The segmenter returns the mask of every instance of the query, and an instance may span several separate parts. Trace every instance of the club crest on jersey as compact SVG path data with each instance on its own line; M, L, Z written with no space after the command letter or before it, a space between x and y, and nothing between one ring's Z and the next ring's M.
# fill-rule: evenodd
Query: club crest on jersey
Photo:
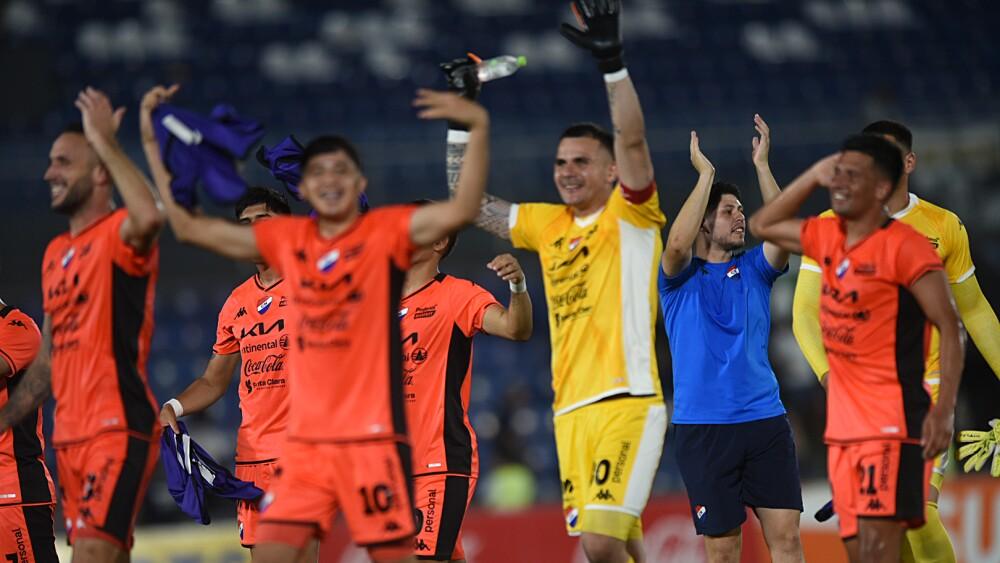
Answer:
M845 258L837 267L835 272L838 279L842 279L846 274L850 266L850 262L849 258Z
M61 265L64 269L68 267L72 260L75 255L75 248L71 247L61 259Z
M699 520L706 514L707 510L705 506L701 505L696 505L695 508L696 515Z
M332 269L338 261L340 257L340 253L339 249L334 249L320 257L317 261L316 265L321 272L326 273Z
M575 250L583 240L583 237L576 237L572 239L571 239L568 245L568 249L571 251Z
M579 513L578 509L574 507L570 507L565 514L565 519L568 527L575 528L578 522Z
M738 266L734 264L729 267L726 274L727 278L733 278L739 276L740 272Z
M268 296L260 301L257 305L257 311L260 315L266 313L269 309L273 301L273 296Z
M398 317L401 318L405 317L408 312L408 308L403 308L398 311Z

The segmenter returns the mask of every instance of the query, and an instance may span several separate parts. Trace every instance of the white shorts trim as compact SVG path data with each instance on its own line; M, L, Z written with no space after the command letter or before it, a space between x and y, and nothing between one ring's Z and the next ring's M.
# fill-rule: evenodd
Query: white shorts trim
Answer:
M641 511L637 511L621 506L598 505L592 504L584 505L584 510L593 510L610 511L624 513L636 517L641 517Z
M629 387L621 387L612 389L573 404L554 412L554 416L560 416L587 405L592 404L612 396L629 394L630 390Z
M802 262L800 266L800 270L804 270L818 273L822 273L821 267L803 262Z
M635 512L636 516L640 515L648 502L656 472L661 459L667 424L667 417L666 408L664 404L650 406L647 412L645 423L623 501L623 506Z

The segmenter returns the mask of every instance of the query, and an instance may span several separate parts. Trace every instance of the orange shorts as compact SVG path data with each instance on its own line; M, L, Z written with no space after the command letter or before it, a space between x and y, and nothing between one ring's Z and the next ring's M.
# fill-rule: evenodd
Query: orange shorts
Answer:
M259 526L260 512L257 501L237 500L237 518L241 545L245 547L252 547L256 544L257 532ZM235 478L245 481L251 482L266 493L271 485L277 465L276 459L271 461L257 462L236 463L235 472Z
M57 466L63 511L66 521L67 539L71 545L78 538L95 538L107 541L126 551L131 550L135 522L153 472L158 464L160 426L151 440L136 437L124 432L106 432L82 442L56 448Z
M379 440L342 443L309 443L289 440L283 449L271 488L261 501L262 516L257 536L257 543L281 543L301 548L312 538L321 538L327 533L338 510L342 510L353 541L360 546L373 546L405 540L413 536L415 530L411 485L411 456L409 446L392 440Z
M885 440L828 445L828 472L833 492L833 502L835 511L838 516L841 537L846 539L858 535L858 518L876 518L898 520L908 528L922 527L925 520L925 506L933 460L923 460L921 446L896 440Z
M461 528L464 517L473 496L477 479L472 477L457 475L436 474L415 477L414 482L417 534L415 540L414 554L420 558L438 560L460 560L465 558L461 540Z
M54 528L54 504L23 505L23 504L0 506L0 557L4 561L13 561L17 563L46 563L58 561L55 547Z

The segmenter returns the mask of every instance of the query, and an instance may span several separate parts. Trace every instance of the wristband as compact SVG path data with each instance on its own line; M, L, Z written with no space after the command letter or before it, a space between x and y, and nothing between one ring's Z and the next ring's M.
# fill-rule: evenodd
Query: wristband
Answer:
M606 83L611 83L618 82L625 79L629 76L627 68L623 67L621 69L614 72L604 74L604 79Z
M469 139L470 133L466 130L458 130L450 125L447 136L447 142L450 143L467 144Z
M522 294L520 293L525 293L527 289L526 284L526 280L522 277L521 281L517 282L509 281L509 286L511 293Z
M176 398L172 398L165 402L163 406L171 406L177 418L183 415L184 410L180 402Z

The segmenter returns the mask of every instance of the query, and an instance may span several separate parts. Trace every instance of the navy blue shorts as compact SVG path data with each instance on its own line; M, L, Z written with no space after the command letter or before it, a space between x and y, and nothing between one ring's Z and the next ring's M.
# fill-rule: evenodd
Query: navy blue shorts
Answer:
M801 488L795 445L790 426L785 414L770 418L737 424L672 424L667 443L674 452L687 490L693 520L698 535L718 536L739 527L746 519L745 507L803 510Z

